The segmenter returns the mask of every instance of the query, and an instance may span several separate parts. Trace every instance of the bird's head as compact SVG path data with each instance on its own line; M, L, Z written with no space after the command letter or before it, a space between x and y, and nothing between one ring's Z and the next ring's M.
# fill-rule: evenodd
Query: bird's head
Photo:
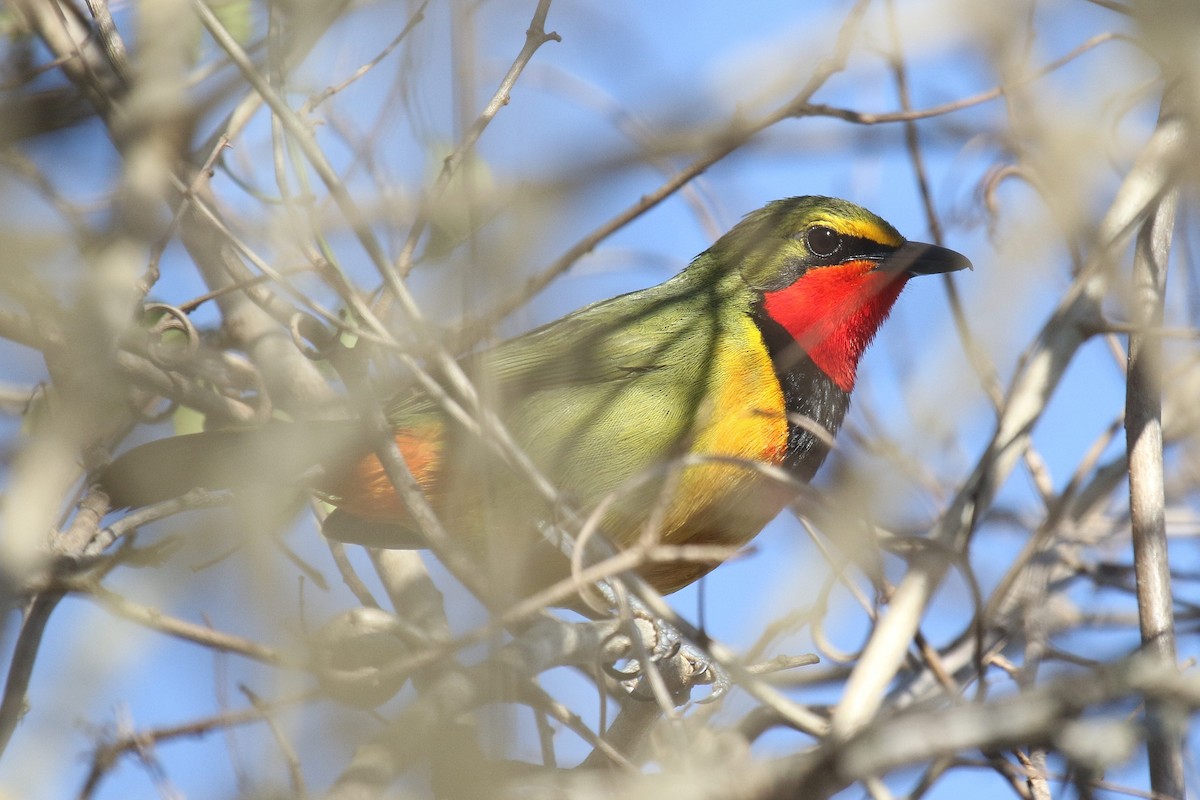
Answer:
M776 201L750 214L710 249L721 264L736 265L737 273L758 299L754 312L765 322L783 327L816 365L846 392L853 388L858 361L890 311L907 280L912 276L952 272L972 266L960 253L939 246L906 241L889 223L867 210L844 200L817 196L803 196Z

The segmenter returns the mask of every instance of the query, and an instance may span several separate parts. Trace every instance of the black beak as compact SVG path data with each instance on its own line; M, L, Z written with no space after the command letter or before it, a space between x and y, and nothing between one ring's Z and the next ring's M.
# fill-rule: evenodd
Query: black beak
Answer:
M958 271L964 269L973 269L971 262L960 253L937 245L906 241L898 248L887 255L880 264L880 268L895 273L905 273L910 276L937 274Z

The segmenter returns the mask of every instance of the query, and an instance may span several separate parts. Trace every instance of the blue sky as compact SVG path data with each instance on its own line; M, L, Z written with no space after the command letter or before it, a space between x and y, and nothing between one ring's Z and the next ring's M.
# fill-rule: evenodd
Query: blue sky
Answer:
M555 3L546 25L564 38L541 49L479 144L478 176L504 199L503 211L479 234L486 264L466 263L457 253L444 265L420 266L411 281L439 321L477 311L664 180L662 170L630 159L639 152L602 109L608 103L635 118L657 142L685 140L665 168L676 170L695 156L685 137L723 124L736 114L755 119L790 97L831 49L849 4L838 2L589 3ZM918 124L933 199L950 245L975 261L975 272L955 277L971 326L1006 387L1026 345L1070 281L1068 255L1036 194L1016 180L999 185L995 215L986 214L980 187L989 171L1023 156L1058 160L1080 210L1101 211L1155 117L1154 93L1137 93L1152 71L1147 60L1125 42L1109 42L1030 88L1029 96L999 100ZM745 213L777 197L814 193L845 197L874 210L915 241L931 237L900 126L855 127L825 118L781 122L692 182L693 198L677 194L609 238L501 328L514 334L594 300L657 283L674 274ZM71 598L55 615L30 695L35 706L0 770L0 787L29 798L74 793L87 767L82 755L93 725L128 719L137 727L174 723L244 704L238 681L269 697L297 691L306 684L233 657L219 658L113 618L87 601ZM410 45L317 111L319 141L365 207L381 210L375 228L393 256L407 231L405 215L458 132L451 67L456 48L471 47L477 81L469 107L479 108L520 47L533 3L504 0L481 5L471 42L450 39L447 7L435 1ZM913 281L864 363L846 434L881 435L949 486L970 470L992 431L993 414L955 334L940 278ZM196 515L160 526L157 535L184 531L182 550L164 568L120 571L113 583L144 603L245 635L289 642L353 600L339 582L310 521L287 538L331 580L329 592L305 585L278 560L232 557L197 572L194 567L239 541L227 518ZM826 569L795 521L784 515L756 540L753 555L719 568L704 584L705 618L712 635L744 649L782 612L812 603ZM985 44L999 23L985 5L925 0L897 4L915 108L961 99L992 88L1009 53ZM1123 375L1100 339L1079 354L1033 437L1058 489L1122 406ZM230 769L228 752L284 785L274 745L259 725L253 731L165 745L156 752L173 784L188 797L218 797L249 790ZM357 8L323 43L293 80L293 101L341 79L378 52L403 24L403 10L382 2ZM871 489L864 502L884 525L927 522L940 506L918 479L841 436L842 450L823 471L856 470ZM817 93L814 101L869 112L896 110L895 85L879 53L887 44L885 5L872 4L850 67ZM102 197L117 165L94 125L56 137L33 153L46 172L79 199ZM1028 63L1039 66L1125 21L1090 3L1051 3L1033 15ZM370 723L327 709L283 718L304 753L315 793L344 765L353 729ZM214 189L254 243L283 265L295 260L284 212L245 195L220 171ZM270 130L262 114L227 155L231 171L271 192ZM971 556L985 589L994 583L1024 541L1020 533L986 524ZM953 576L936 600L926 631L935 643L947 641L969 621L969 594ZM180 248L173 246L153 297L181 303L205 291ZM328 204L318 213L344 270L370 285L372 270ZM926 797L1011 797L1011 788L981 769L940 784ZM825 619L836 645L858 647L867 623L843 591ZM152 796L146 772L127 761L105 783L100 798ZM1002 490L997 506L1029 515L1040 511L1031 479L1019 469ZM15 191L0 194L7 212L41 223L46 206ZM23 350L0 369L4 381L39 380L39 363ZM453 618L464 627L481 617L447 580ZM1089 653L1129 646L1129 640L1092 636L1079 642ZM1187 322L1195 286L1172 297L1172 315ZM569 695L585 690L573 676L551 675L546 684ZM1112 779L1145 786L1141 763L1113 772ZM692 614L699 592L692 587L672 597L677 609ZM749 706L737 696L717 719L731 725ZM786 638L783 653L812 649L802 631ZM1110 601L1128 612L1126 598L1076 597L1081 606ZM796 744L785 734L762 743L778 753ZM529 740L518 737L514 751L534 757ZM42 759L50 757L62 772L48 779ZM195 318L211 325L216 310L206 307ZM893 783L899 793L915 778L907 773ZM72 263L59 264L68 292ZM528 719L508 719L527 734Z

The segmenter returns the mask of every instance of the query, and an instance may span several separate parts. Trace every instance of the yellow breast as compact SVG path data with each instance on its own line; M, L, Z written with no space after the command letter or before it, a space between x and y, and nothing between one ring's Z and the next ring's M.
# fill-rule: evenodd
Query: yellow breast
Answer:
M711 463L687 467L679 477L662 526L660 541L669 544L714 544L737 547L751 540L783 507L793 495L788 488L764 476L756 465L781 463L786 448L788 428L782 390L758 329L750 318L743 316L735 328L725 333L711 372L708 394L698 416L690 450L693 455L720 457ZM642 572L660 591L671 592L709 571L715 563L653 565ZM722 459L741 459L743 465Z

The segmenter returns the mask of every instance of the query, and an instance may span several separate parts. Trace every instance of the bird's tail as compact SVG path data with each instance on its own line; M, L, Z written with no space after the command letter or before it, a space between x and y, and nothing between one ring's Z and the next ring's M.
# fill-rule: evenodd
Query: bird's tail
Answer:
M182 495L193 489L230 490L253 487L280 487L301 482L306 474L319 468L335 474L371 451L360 425L353 421L307 421L298 423L272 422L260 428L210 431L161 439L133 448L117 458L99 474L97 484L108 496L112 508L145 506Z

